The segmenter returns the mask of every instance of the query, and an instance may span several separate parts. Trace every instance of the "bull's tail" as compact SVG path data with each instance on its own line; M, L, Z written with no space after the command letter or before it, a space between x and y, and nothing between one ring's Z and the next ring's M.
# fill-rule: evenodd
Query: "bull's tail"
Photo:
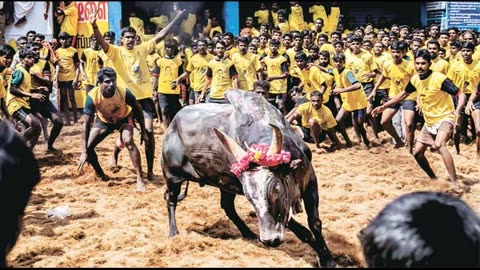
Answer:
M186 183L186 185L184 193L179 195L177 198L177 202L179 202L186 198L188 190L189 182L191 182L187 180Z

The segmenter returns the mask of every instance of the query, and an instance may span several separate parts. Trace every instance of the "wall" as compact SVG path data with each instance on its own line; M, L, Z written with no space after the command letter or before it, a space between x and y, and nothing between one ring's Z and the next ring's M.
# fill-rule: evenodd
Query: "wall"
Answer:
M16 27L13 23L5 27L5 39L7 43L11 44L11 42L15 43L16 39L21 36L25 36L28 31L31 30L44 34L47 40L50 40L53 36L54 31L53 28L53 5L54 4L50 3L50 7L48 13L48 17L46 21L44 18L45 8L45 1L39 2L34 2L34 6L26 16L27 22Z

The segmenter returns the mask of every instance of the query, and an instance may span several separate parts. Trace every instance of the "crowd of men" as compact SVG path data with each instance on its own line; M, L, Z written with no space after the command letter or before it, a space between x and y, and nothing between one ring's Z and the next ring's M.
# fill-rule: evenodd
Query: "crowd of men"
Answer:
M16 50L8 45L0 45L0 109L4 118L10 121L30 149L34 149L43 131L48 151L58 152L54 145L64 125L78 122L78 114L74 91L83 85L86 92L83 114L81 152L78 169L89 163L100 178L107 179L94 148L116 129L120 133L112 152L111 165L117 165L119 152L126 147L137 174L137 190L146 191L146 179L154 181L158 178L153 174L155 152L154 119L160 119L165 130L181 107L202 103L226 103L225 94L230 88L256 92L280 110L285 118L305 141L314 144L318 154L358 145L367 148L380 144L379 132L384 130L392 137L393 147L408 150L431 179L437 178L424 154L429 146L442 156L451 181L456 182L457 176L452 156L447 147L448 140L468 144L474 141L480 160L480 75L478 37L474 30L442 29L437 25L413 29L407 25L377 26L372 21L345 29L339 20L340 10L333 2L329 16L318 2L309 9L313 22L304 21L302 7L293 0L289 9L279 9L275 2L269 10L263 2L253 16L247 17L238 37L230 32L224 33L214 18L206 20L203 31L181 32L193 11L177 11L170 22L150 36L137 32L136 27L128 26L122 29L119 45L115 45L115 32L109 31L101 34L96 23L96 12L89 19L94 34L90 37L90 46L80 54L72 45L72 36L65 32L58 34L58 43L45 41L45 35L31 31L17 39ZM135 143L133 130L139 126L141 143L145 144L146 178L143 172L140 152ZM57 87L59 92L58 105L48 97ZM351 126L356 137L351 139L346 131ZM323 146L328 135L331 145L326 151Z
M120 151L126 146L135 165L140 190L143 180L141 158L130 134L137 118L145 148L148 180L157 179L153 172L155 149L153 121L157 117L167 129L171 120L182 107L202 102L225 103L224 93L232 88L254 91L262 95L281 111L303 139L314 144L318 154L358 144L365 148L381 144L379 134L383 129L391 136L395 148L407 148L430 177L437 178L423 154L428 146L441 153L452 181L457 179L452 157L446 146L447 140L454 139L459 152L458 142L470 143L476 141L478 159L480 157L480 100L477 87L480 79L476 31L452 29L440 30L438 25L412 29L407 25L395 25L378 29L371 20L351 30L343 28L334 3L328 15L317 2L309 9L314 23L304 21L302 6L291 0L289 9L279 9L275 2L269 11L263 2L252 17L247 17L238 37L207 20L204 31L196 31L195 38L187 31L182 33L194 10L177 11L167 25L158 28L154 35L139 34L132 25L122 29L119 42L115 45L115 32L100 33L94 15L90 21L94 33L90 39L90 48L85 49L80 56L72 44L72 36L62 31L58 36L58 44L45 41L44 35L32 31L17 39L17 52L7 44L0 47L1 78L0 107L5 117L11 119L32 149L36 145L43 130L49 151L56 151L54 143L64 125L71 125L71 112L75 124L78 120L74 91L84 85L87 96L84 106L83 139L79 170L86 161L93 165L99 177L106 177L96 159L94 148L113 130L121 131L110 164L116 165ZM48 97L53 88L59 88L59 109ZM121 90L115 102L108 93L113 85ZM356 137L353 142L346 131L351 126ZM323 144L327 136L332 144L326 151ZM90 131L90 115L96 119ZM51 131L47 130L48 122L50 118Z

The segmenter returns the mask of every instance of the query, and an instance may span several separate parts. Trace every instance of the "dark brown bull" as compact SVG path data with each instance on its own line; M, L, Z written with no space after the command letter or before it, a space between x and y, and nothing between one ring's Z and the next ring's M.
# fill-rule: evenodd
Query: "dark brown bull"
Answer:
M292 131L279 111L258 94L241 90L231 90L226 93L226 97L230 104L202 104L186 107L178 113L165 133L162 150L162 168L167 187L165 194L169 214L170 238L178 233L175 217L176 203L184 198L180 196L181 186L184 181L194 181L200 184L218 187L221 192L221 206L245 238L252 239L258 238L237 214L234 204L235 195L245 195L256 211L260 235L259 240L267 246L277 246L284 243L286 226L304 242L308 243L317 253L320 266L332 267L336 265L322 235L322 224L319 218L318 207L319 202L317 178L311 163L311 152L300 137ZM271 164L259 162L245 162L244 157L249 154L254 157L253 151L247 152L247 148L261 144L269 149L266 156L271 157L288 156L287 151L291 157L279 162ZM302 199L307 212L310 231L292 218L292 214L302 211L301 202ZM232 164L243 164L243 170L232 171Z

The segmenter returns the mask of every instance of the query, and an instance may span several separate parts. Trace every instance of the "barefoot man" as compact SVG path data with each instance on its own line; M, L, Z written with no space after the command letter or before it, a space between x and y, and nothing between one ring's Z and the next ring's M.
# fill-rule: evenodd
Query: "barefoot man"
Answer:
M77 170L81 170L83 166L86 162L90 163L98 176L105 180L107 178L99 163L95 150L96 146L115 130L118 130L121 134L121 141L128 150L137 175L137 191L146 191L145 183L142 172L141 159L138 149L133 140L134 116L141 127L141 142L148 143L148 137L145 125L142 109L135 97L127 88L117 86L116 81L117 76L115 71L111 68L107 67L102 69L98 72L97 81L99 85L91 90L86 98L85 106L83 110L83 127L80 159ZM92 128L91 127L95 113L97 117Z
M377 115L393 105L398 103L408 97L410 93L417 92L425 121L425 124L420 133L417 139L413 152L414 157L419 165L428 175L432 179L438 179L425 156L425 151L428 146L435 147L441 155L448 172L451 181L456 183L457 177L453 159L445 144L458 124L460 111L464 108L466 97L464 93L449 79L442 73L430 70L431 62L431 56L427 50L423 49L419 49L415 54L414 63L417 73L411 79L409 83L404 90L384 104L374 109L373 114ZM452 95L458 97L458 105L455 110Z

